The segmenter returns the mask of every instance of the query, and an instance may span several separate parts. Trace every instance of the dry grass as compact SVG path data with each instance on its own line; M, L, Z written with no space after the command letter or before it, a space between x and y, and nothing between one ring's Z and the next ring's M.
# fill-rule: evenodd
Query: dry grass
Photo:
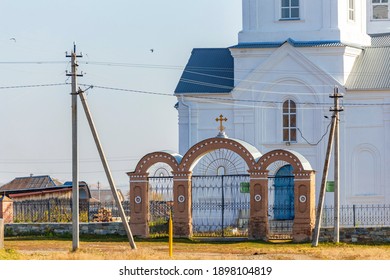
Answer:
M176 240L174 244L174 255L172 259L187 260L203 260L207 259L214 260L390 260L390 244L372 245L340 244L321 244L315 248L308 244L274 243L252 242L215 242ZM163 240L141 241L136 242L137 250L132 250L126 240L104 241L100 240L84 241L80 242L80 249L75 252L71 252L72 242L68 240L37 240L17 239L13 238L5 240L5 250L0 250L0 259L41 260L156 260L169 259L167 241Z

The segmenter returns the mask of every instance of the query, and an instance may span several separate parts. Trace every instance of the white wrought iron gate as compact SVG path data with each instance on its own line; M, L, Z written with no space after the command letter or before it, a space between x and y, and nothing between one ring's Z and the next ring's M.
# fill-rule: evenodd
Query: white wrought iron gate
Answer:
M217 237L238 236L248 236L249 209L250 205L249 186L249 175L228 175L200 176L194 175L192 178L192 212L193 230L194 236L213 236Z

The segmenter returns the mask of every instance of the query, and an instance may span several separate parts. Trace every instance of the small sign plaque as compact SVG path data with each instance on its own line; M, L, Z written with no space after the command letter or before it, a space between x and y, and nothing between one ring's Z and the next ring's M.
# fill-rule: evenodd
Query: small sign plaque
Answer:
M326 192L334 192L334 181L327 181L326 184Z
M240 192L243 193L248 193L250 192L249 188L250 190L250 183L248 182L241 182L240 185Z

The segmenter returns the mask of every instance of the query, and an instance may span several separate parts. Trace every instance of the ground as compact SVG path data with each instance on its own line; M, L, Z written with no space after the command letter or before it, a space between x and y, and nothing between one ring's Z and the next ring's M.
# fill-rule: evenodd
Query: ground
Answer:
M227 242L203 240L175 240L173 246L173 257L168 256L168 243L166 239L144 240L136 240L137 250L132 250L129 244L125 239L116 237L100 238L85 238L80 241L80 249L72 253L72 239L64 239L40 237L20 237L18 238L5 238L5 249L0 250L0 259L17 260L123 260L127 259L138 260L160 260L164 259L195 260L203 260L207 259L214 260L390 260L390 244L358 244L344 244L320 243L318 247L313 247L309 244L277 243L269 243L250 241L233 241Z

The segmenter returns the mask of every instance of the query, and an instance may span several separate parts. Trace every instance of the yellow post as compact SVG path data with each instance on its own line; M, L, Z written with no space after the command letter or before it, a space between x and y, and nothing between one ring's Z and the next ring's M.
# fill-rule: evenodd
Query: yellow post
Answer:
M173 228L172 215L170 212L169 223L169 257L172 257L173 255Z

